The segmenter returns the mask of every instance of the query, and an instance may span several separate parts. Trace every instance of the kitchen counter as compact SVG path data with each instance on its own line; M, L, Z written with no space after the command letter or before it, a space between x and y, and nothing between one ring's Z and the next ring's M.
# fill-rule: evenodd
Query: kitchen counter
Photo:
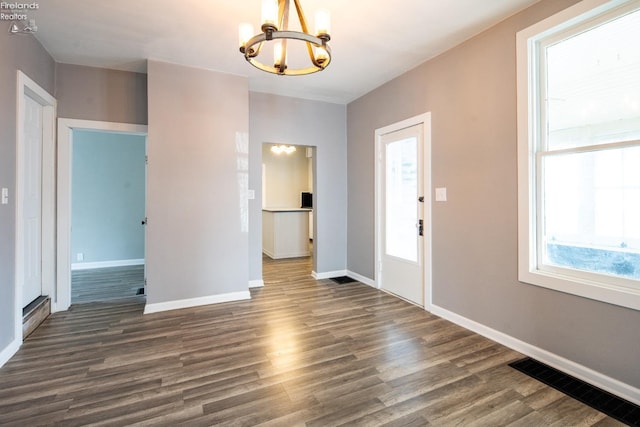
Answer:
M305 208L263 208L263 229L262 233L263 239L263 253L274 259L301 257L310 256L309 245L309 215L312 210Z

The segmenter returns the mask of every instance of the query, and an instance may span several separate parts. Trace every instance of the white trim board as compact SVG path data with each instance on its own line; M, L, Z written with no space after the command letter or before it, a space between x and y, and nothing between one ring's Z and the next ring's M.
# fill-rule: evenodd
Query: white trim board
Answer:
M465 328L516 351L540 361L548 365L611 393L636 404L640 404L640 389L634 387L553 353L530 344L452 312L436 305L432 304L432 313Z
M22 336L20 336L20 339L15 339L6 347L0 352L0 369L5 364L14 356L19 349L22 342ZM20 326L22 327L22 323Z
M100 262L93 262L71 263L71 270L83 270L105 268L130 266L145 265L145 259L127 259L125 260L102 261Z
M339 271L334 271L328 272L318 273L314 271L311 272L311 276L316 280L330 279L332 278L346 276L348 271L344 270L337 270Z
M249 285L247 286L251 289L252 288L259 288L264 287L264 281L260 279L261 280L253 280L249 281Z
M151 304L147 303L144 310L144 314L148 314L172 310L188 308L206 305L252 299L249 290L245 291L201 297L156 303Z
M378 287L375 281L371 279L357 273L348 270L346 273L346 276L350 277L364 284L374 288L378 289Z

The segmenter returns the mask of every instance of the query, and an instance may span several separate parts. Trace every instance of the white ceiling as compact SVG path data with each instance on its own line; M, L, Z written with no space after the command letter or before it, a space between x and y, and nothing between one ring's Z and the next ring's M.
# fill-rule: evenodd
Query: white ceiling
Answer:
M239 75L248 76L250 90L338 103L348 103L386 82L462 42L540 0L398 0L391 2L364 0L301 0L311 28L316 9L323 8L331 11L332 63L323 72L301 77L273 75L259 71L248 64L238 50L238 23L250 22L259 29L261 0L47 0L39 3L39 10L29 12L29 18L35 18L38 28L36 36L57 62L142 72L146 72L146 59L152 59Z

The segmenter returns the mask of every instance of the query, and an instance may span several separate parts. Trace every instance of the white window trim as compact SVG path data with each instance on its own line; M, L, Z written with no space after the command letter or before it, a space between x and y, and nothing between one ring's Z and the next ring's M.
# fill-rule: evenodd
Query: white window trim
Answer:
M536 220L537 203L534 185L539 185L536 181L536 152L535 141L537 137L540 111L536 111L535 104L538 88L530 77L536 74L535 48L538 41L556 32L593 18L605 12L621 6L636 5L640 2L625 0L585 0L528 28L517 33L517 113L518 141L518 279L522 282L629 308L640 310L640 290L621 285L601 283L580 275L570 276L562 273L562 269L548 269L542 270L537 267Z

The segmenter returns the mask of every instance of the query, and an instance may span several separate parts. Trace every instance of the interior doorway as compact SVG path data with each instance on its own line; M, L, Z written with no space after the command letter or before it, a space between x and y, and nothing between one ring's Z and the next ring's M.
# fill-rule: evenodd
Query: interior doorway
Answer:
M72 261L71 304L126 298L144 294L145 237L144 226L146 191L146 135L76 129L72 134L71 225L71 255Z
M263 280L265 284L279 280L278 273L282 276L292 272L286 265L295 265L295 275L311 275L313 268L314 247L317 242L315 230L315 181L314 177L316 147L300 145L288 145L269 143L263 143L262 148L262 232Z
M103 251L105 247L99 248L90 246L90 242L78 245L72 238L72 229L74 208L73 201L75 191L73 171L74 161L74 142L86 133L105 137L124 136L137 137L137 141L144 140L144 149L146 154L147 125L139 125L66 119L58 119L58 195L57 226L58 234L57 285L58 291L57 310L65 310L71 305L72 287L72 267L78 268L83 264L100 269L132 267L138 267L144 275L144 265L139 265L145 258L132 258L128 255L123 259L113 259L113 252L99 254L93 251ZM131 227L137 227L143 232L143 240L146 241L146 219L144 214L128 212L122 215L129 215L126 219ZM126 194L133 185L131 181L121 180L118 188L109 190L112 199L104 201L108 204L117 203L113 200L119 193ZM112 219L103 218L98 224L94 224L95 231L98 235L111 232L109 226L104 222ZM146 198L146 159L144 154L140 167L145 177L144 192ZM108 190L95 191L95 197L106 197ZM93 156L107 157L106 153L102 152ZM107 169L115 167L103 165ZM88 254L84 248L90 248ZM86 190L91 193L92 187ZM144 286L144 276L141 284ZM104 244L104 239L100 243Z
M426 309L430 309L431 299L431 225L430 168L430 115L426 114L376 130L376 267L376 280L378 287Z

